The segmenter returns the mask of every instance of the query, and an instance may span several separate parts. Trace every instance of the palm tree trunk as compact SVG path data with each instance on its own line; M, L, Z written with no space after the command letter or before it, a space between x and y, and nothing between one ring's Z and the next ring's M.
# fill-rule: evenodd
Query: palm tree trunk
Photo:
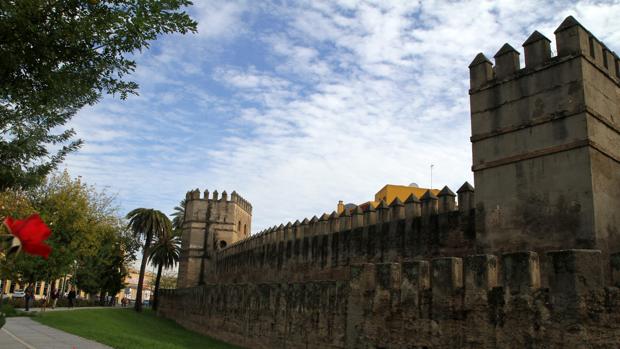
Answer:
M152 238L151 234L148 234L145 242L143 254L140 271L138 284L137 289L136 301L134 307L137 312L142 312L142 294L144 277L147 263L149 249L151 242Z
M161 275L162 275L163 264L159 264L158 266L158 270L156 278L155 289L154 297L153 302L153 310L157 310L158 304L158 294L159 292Z

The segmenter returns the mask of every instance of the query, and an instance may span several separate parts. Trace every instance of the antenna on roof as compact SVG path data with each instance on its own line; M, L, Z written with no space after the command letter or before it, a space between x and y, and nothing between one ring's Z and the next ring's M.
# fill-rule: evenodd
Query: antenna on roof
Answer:
M433 170L434 164L431 164L430 167L430 189L432 189L433 183Z

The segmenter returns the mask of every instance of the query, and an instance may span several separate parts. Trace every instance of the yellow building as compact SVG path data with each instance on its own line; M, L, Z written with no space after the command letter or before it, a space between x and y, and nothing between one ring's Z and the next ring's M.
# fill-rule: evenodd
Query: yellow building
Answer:
M128 273L124 280L125 287L115 296L117 303L121 301L123 298L127 298L132 301L136 299L137 293L137 287L139 279L139 270L131 268ZM154 286L153 286L156 275L153 272L145 271L143 286L142 297L143 300L149 300L154 291Z
M67 293L71 284L69 280L70 276L66 278L60 279L54 281L50 283L43 281L36 282L33 286L35 300L41 299L51 291L49 287L53 284L55 289L61 290ZM15 291L24 291L27 285L20 285L19 283L8 280L0 280L0 289L3 297L8 298L12 297ZM87 296L86 292L80 291L78 293L78 297L83 298Z
M36 282L33 286L35 300L41 299L52 291L48 288L53 284L55 289L61 290L66 294L71 286L70 275L65 278L59 279L51 283L42 281ZM139 278L139 271L134 269L130 269L128 274L125 278L124 282L125 286L115 297L118 302L125 297L131 300L136 300L137 286ZM15 291L24 291L27 285L20 285L19 283L8 280L0 280L0 290L3 298L12 298ZM152 272L146 271L144 279L143 296L143 300L149 300L153 292L153 285L155 276ZM78 298L87 298L88 295L82 291L77 291Z
M373 201L369 201L358 205L357 206L361 207L364 211L368 209L370 205L377 207L383 199L389 206L396 198L403 202L411 195L415 195L419 200L429 189L427 188L421 188L414 184L408 186L400 185L387 184L376 193ZM343 201L339 201L337 208L337 213L341 214L344 210L346 206ZM435 196L441 191L437 189L430 189Z

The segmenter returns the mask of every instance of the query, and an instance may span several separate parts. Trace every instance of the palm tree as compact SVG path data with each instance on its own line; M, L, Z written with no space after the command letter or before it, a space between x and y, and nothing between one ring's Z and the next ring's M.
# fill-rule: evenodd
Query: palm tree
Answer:
M181 229L184 219L187 200L183 199L184 200L180 201L179 205L174 207L174 212L170 215L173 217L172 222L172 226L174 230Z
M150 252L149 258L152 265L158 267L155 285L155 292L154 296L153 309L156 310L158 305L158 295L160 286L160 282L163 268L172 268L179 262L181 247L180 237L174 233L166 236L162 236L158 238Z
M129 219L128 227L132 230L134 236L144 239L143 254L140 271L136 297L135 310L139 312L142 310L142 293L144 277L147 261L149 255L151 243L154 237L162 237L170 235L172 230L171 223L167 216L160 211L152 209L141 208L137 208L128 213L126 218Z

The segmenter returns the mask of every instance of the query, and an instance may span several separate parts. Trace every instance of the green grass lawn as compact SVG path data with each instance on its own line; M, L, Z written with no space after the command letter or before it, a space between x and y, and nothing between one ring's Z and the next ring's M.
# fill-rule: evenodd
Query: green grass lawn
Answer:
M49 326L120 349L153 348L171 349L184 348L232 349L236 347L196 333L189 331L172 321L158 317L151 310L138 313L130 309L88 309L82 310L47 312L32 318L36 321Z

